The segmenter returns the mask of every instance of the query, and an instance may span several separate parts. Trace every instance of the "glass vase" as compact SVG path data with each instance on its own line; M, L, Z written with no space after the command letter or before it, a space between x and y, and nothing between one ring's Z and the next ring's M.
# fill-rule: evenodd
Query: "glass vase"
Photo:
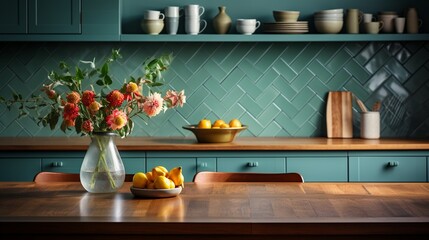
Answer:
M105 132L95 132L91 137L91 142L85 155L80 172L80 179L83 186L88 192L95 193L105 193L116 192L123 185L125 178L125 171L123 163L114 141L115 133Z

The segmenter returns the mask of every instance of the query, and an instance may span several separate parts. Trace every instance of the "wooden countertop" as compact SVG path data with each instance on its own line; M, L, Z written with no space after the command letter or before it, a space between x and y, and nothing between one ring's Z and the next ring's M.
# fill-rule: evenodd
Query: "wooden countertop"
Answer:
M349 139L308 138L281 137L277 138L271 137L238 137L231 143L222 143L218 144L214 143L197 143L195 138L189 138L177 137L173 138L161 137L130 137L122 139L117 138L116 142L119 150L143 150L147 151L152 150L173 151L190 150L194 151L219 150L229 150L233 151L240 150L429 150L429 140L405 139L386 139L370 140L357 138ZM0 150L16 150L20 151L31 150L86 150L91 140L87 137L26 137L6 138L0 138Z
M405 234L407 239L429 235L429 183L217 183L213 184L195 183L187 183L181 194L177 197L160 199L142 199L134 198L129 189L131 183L126 182L119 192L111 194L95 194L87 193L78 182L66 183L0 182L0 235L6 237L17 236L48 239L99 239L107 236L111 239L141 239L145 236L162 238L153 239L186 239L212 237L247 239L269 239L270 235L276 239L305 236L307 238L334 235L350 236L359 235L363 238L387 235Z

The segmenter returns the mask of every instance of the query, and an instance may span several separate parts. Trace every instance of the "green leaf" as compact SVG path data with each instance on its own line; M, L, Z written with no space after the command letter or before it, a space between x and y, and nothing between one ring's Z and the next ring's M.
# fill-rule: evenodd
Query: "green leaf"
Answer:
M104 78L104 81L105 85L111 85L113 82L110 76L106 75Z
M109 69L109 65L106 63L105 63L102 68L101 71L101 75L104 77L108 75Z
M149 87L156 87L164 85L163 83L159 82L155 82L147 84Z
M96 83L96 84L100 86L104 86L105 85L103 80L99 79L101 80L97 80Z
M79 117L76 119L75 126L76 132L77 134L81 133L82 129L81 126L82 128L82 122L83 122L81 117Z
M67 127L65 123L65 121L63 121L60 128L64 133L66 133Z
M60 115L54 108L48 116L48 119L51 131L52 130L54 130L58 122Z

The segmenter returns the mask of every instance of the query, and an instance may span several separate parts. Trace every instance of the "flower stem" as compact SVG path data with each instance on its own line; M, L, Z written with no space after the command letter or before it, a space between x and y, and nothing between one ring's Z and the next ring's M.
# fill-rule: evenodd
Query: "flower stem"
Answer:
M98 136L94 137L96 138L97 144L100 150L100 153L96 168L95 167L94 173L92 176L90 185L92 189L94 188L95 184L96 176L100 173L100 169L103 167L107 175L112 189L116 189L116 184L109 170L106 159L105 155L105 151L106 151L105 147L108 143L108 140L106 141L101 140Z

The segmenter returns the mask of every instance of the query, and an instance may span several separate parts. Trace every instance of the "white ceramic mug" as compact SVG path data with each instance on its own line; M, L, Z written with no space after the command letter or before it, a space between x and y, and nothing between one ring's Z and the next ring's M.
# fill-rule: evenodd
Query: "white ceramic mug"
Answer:
M198 17L192 18L188 18L188 16L185 20L185 32L188 34L192 35L196 35L204 31L207 26L207 22L205 20L201 19ZM200 26L203 25L203 27Z
M394 14L380 14L382 15L378 15L378 20L383 22L384 24L384 28L383 26L382 32L386 33L390 33L393 32L394 28L394 19L398 17L398 15Z
M182 9L177 6L169 6L164 9L164 11L165 17L169 17L173 18L180 17L183 15L183 9Z
M406 18L404 17L397 17L399 18L395 18L394 21L395 29L396 33L403 33L405 28L405 24Z
M237 19L236 29L238 33L249 35L253 34L256 30L257 29L260 27L261 23L255 19Z
M163 20L165 17L165 15L159 11L153 10L146 10L144 16L145 19L148 20Z
M371 22L376 20L376 18L372 15L374 14L368 13L364 13L363 16L363 23Z
M189 5L185 6L184 11L185 9L185 15L188 17L198 17L202 16L205 11L205 8L202 6L194 4Z
M379 139L380 137L380 112L376 111L370 111L368 112L362 112L361 115L361 138L372 139Z

